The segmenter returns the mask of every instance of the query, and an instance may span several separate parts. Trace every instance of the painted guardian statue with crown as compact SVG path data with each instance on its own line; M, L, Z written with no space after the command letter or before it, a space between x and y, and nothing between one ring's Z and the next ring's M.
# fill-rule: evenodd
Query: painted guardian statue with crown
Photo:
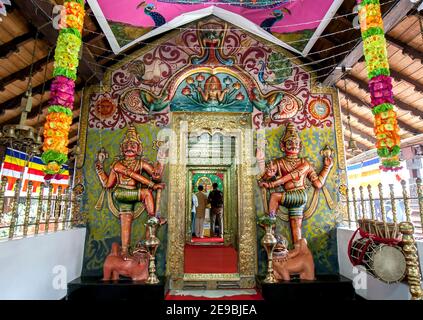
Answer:
M299 157L302 147L302 143L295 126L292 122L288 122L285 132L280 141L280 149L285 153L284 157L274 159L268 163L262 170L264 172L259 180L259 187L272 190L282 186L282 191L277 191L271 192L269 202L264 204L269 216L274 219L280 206L287 208L289 219L294 249L288 253L284 259L280 259L275 263L274 268L275 275L277 279L287 280L286 273L297 273L302 274L305 278L310 280L314 278L314 265L310 252L307 247L306 239L303 239L301 230L304 212L307 203L306 180L308 179L315 189L319 190L323 188L327 177L333 165L332 153L330 149L324 149L321 154L323 155L323 167L321 171L317 173L310 162L305 158ZM264 154L259 151L257 157L259 163L264 163ZM296 266L291 270L288 268L291 264Z
M163 160L159 150L158 161L154 164L149 163L146 159L142 157L143 151L143 145L135 127L130 125L123 139L120 144L120 154L111 164L109 173L106 173L104 166L105 159L108 158L108 154L103 148L98 152L95 163L96 173L102 185L103 189L102 195L96 208L98 209L103 201L104 193L107 193L109 209L114 215L120 219L121 227L121 254L125 259L129 258L128 251L130 245L132 222L145 210L150 218L156 217L160 224L163 224L163 219L159 217L158 211L160 190L164 189L165 184L161 182L164 167ZM154 190L158 191L156 197L156 204L153 194ZM148 238L147 233L144 237Z

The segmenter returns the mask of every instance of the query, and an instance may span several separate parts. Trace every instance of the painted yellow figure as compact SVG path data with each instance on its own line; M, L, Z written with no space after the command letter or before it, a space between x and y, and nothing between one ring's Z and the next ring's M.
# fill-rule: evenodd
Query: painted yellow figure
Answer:
M222 90L222 86L220 81L218 77L214 75L211 75L206 81L204 87L204 91L199 85L198 88L197 88L205 102L221 102L223 101L225 96L229 89L227 88L226 88Z
M135 206L138 202L142 202L149 216L156 216L155 205L152 191L164 189L165 185L162 183L155 183L160 181L163 171L163 166L159 161L153 166L141 157L143 152L143 147L140 139L134 126L130 126L120 145L121 156L111 164L110 170L110 174L106 174L104 170L104 161L108 156L104 149L98 152L95 164L97 174L101 182L102 186L112 192L113 196L113 205L116 204L118 210L121 228L122 254L127 254L131 236L131 230ZM143 175L144 172L152 178L151 180Z
M285 153L284 157L272 160L267 165L259 182L260 187L268 189L273 189L283 185L284 192L272 192L269 203L269 216L275 216L279 206L281 205L288 209L290 223L293 243L297 243L302 237L301 229L304 209L307 202L306 179L309 179L315 188L320 189L324 186L327 177L333 165L333 159L329 156L324 156L324 164L321 172L317 174L311 164L304 158L298 156L302 147L302 143L294 124L290 122L288 122L284 136L280 139L280 148ZM258 157L258 161L264 163L264 156L261 152Z

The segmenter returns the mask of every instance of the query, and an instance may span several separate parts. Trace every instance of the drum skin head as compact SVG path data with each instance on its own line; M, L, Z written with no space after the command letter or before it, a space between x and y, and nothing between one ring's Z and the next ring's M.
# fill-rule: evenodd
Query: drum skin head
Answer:
M375 251L373 257L372 270L375 276L381 280L388 283L396 282L400 281L405 277L406 273L406 262L405 257L401 249L394 246L382 245L377 249Z

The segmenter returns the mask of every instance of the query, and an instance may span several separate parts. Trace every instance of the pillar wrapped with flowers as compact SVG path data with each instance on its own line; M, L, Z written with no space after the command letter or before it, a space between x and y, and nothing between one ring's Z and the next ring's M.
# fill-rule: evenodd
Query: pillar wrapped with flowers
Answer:
M72 111L74 102L75 86L75 81L77 77L77 69L79 62L79 53L82 43L82 32L85 13L84 6L84 0L65 0L61 14L61 18L59 28L60 29L55 51L54 62L53 80L51 85L49 106L47 118L44 127L44 139L42 159L46 166L45 171L46 177L60 173L62 165L68 161L68 137L70 128L72 121Z
M374 130L377 142L376 143L377 152L381 159L382 164L381 169L385 171L396 171L400 169L400 163L399 159L400 149L400 145L399 128L397 122L397 115L394 107L394 103L392 87L392 80L390 74L386 42L380 4L379 0L357 0L359 7L359 18L363 43L364 54L369 80L369 89L371 97L372 111L375 118L374 125Z

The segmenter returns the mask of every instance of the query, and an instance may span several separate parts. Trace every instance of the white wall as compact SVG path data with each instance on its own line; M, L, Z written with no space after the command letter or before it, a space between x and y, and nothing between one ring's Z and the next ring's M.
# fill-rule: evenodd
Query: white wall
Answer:
M348 243L355 230L349 230L351 229L341 227L337 229L338 257L340 274L352 280L356 285L356 293L366 299L371 300L409 300L410 297L408 284L405 282L393 284L387 284L375 278L371 275L365 272L363 273L364 277L357 277L358 273L359 272L353 273L353 267L348 257ZM419 252L421 266L423 266L423 242L418 240L417 245ZM357 269L361 270L361 266Z
M81 275L86 228L78 228L19 239L0 241L0 299L6 300L11 299L56 300L64 297L67 291L66 287L67 283L73 280ZM67 276L65 278L58 278L58 274ZM54 287L54 282L56 285L56 290Z

